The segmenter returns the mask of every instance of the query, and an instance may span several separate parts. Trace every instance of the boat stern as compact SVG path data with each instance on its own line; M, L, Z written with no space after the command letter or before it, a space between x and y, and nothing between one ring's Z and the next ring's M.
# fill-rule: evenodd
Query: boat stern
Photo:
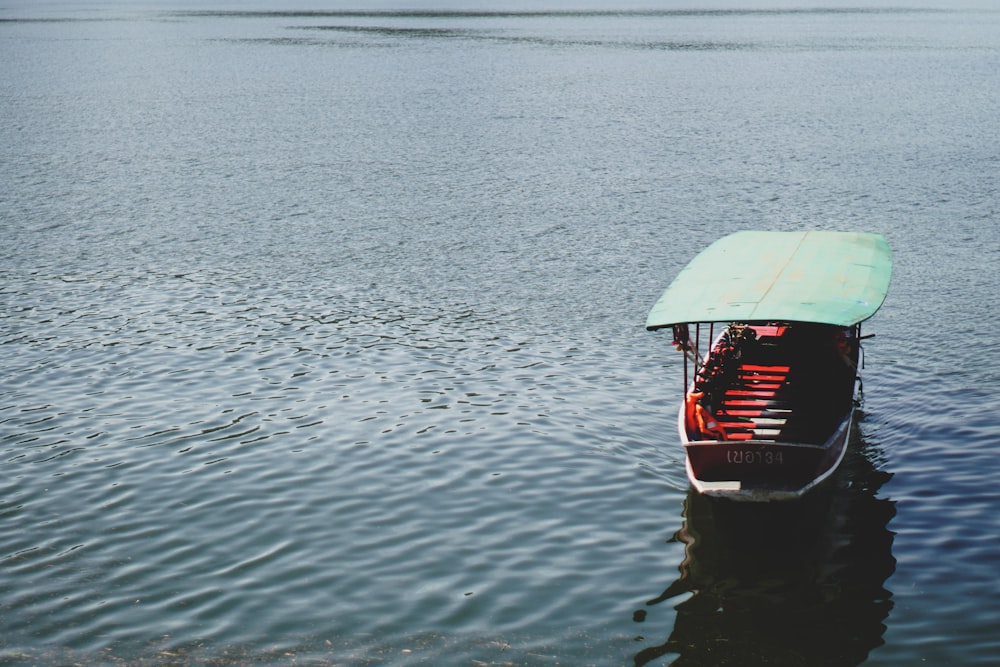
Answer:
M711 441L685 441L687 475L691 484L699 493L742 500L760 501L798 498L828 478L838 467L844 456L852 419L849 415L840 425L828 441L822 444L779 442L771 440Z

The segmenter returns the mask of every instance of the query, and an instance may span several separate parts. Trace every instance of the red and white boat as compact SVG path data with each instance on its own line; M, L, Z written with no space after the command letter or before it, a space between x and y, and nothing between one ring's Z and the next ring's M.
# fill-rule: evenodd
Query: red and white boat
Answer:
M647 329L671 328L675 347L684 353L685 397L678 414L678 431L686 452L687 477L698 492L742 500L775 500L799 497L831 476L844 458L860 384L859 363L863 358L861 324L877 311L887 295L892 265L891 250L881 235L843 232L773 232L743 231L721 238L697 256L678 276L649 312Z

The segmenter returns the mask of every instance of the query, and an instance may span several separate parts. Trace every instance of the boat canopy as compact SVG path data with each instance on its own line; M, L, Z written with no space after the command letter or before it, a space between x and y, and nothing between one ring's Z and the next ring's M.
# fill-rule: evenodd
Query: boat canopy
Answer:
M822 231L790 232L740 231L719 239L695 257L664 292L649 313L645 327L651 330L683 323L714 322L814 322L848 327L869 318L879 309L887 294L892 268L892 253L885 238L878 234Z

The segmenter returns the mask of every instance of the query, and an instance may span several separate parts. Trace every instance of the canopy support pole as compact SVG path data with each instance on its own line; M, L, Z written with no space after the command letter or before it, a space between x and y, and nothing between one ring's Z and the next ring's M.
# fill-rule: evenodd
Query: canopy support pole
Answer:
M683 392L687 393L688 383L688 356L685 350L684 355L684 379Z
M700 339L701 323L696 324L696 330L693 361L694 365L694 373L696 377L700 371L701 362L700 345Z

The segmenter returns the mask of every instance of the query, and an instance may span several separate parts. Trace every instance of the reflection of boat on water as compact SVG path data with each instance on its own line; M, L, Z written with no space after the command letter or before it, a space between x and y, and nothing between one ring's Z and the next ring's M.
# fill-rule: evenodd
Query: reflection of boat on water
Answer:
M674 656L673 665L758 665L854 667L864 662L871 651L883 643L884 623L892 607L891 593L884 586L896 567L891 551L893 535L886 527L896 512L892 501L875 497L879 488L891 475L876 469L865 453L852 445L840 470L827 491L809 495L798 503L758 504L735 503L690 492L685 503L685 522L674 538L685 544L685 557L680 566L680 575L661 595L647 602L647 608L636 612L636 620L646 621L645 634L651 632L657 605L673 601L677 616L667 642L641 650L635 657L636 667Z
M891 252L884 238L876 234L837 232L775 232L743 231L721 238L695 257L670 285L650 311L646 325L651 331L672 326L675 346L685 354L685 399L678 413L678 430L686 455L686 469L693 488L702 493L746 500L796 499L828 478L842 461L851 428L860 357L861 323L876 313L886 296L891 272ZM706 354L699 349L703 332L708 343ZM716 323L728 323L716 338ZM690 385L688 381L688 363L694 366Z

